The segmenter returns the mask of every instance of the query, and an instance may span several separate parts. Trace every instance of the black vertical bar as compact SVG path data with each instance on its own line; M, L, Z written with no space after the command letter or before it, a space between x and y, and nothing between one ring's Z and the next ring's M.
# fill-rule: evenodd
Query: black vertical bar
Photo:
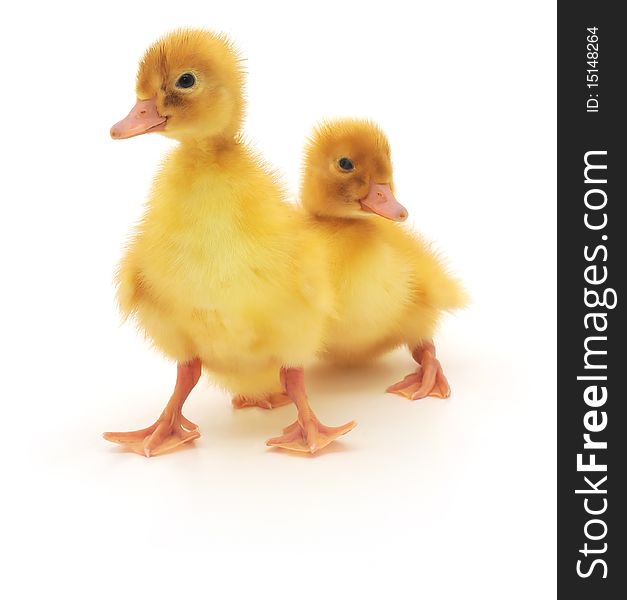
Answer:
M627 370L627 332L624 325L627 219L621 215L627 202L627 97L621 90L627 83L627 27L618 13L622 3L593 1L587 2L558 1L558 598L598 600L627 597L627 539L625 529L627 474L627 427L626 410L627 398L622 379ZM591 166L586 177L586 160Z

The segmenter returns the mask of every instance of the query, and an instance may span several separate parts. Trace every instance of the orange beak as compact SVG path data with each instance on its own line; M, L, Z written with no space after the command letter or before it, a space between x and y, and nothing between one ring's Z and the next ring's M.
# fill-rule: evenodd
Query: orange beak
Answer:
M114 125L110 130L110 134L113 139L125 139L146 133L165 130L167 118L159 114L155 99L149 100L138 100L130 112L125 118Z
M360 201L363 210L375 213L381 216L394 221L403 221L407 219L408 215L407 211L395 198L388 184L377 184L372 182L367 196Z

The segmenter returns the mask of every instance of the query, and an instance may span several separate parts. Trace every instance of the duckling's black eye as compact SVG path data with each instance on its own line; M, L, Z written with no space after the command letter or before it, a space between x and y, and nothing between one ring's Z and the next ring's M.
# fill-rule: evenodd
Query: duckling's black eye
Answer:
M348 158L347 157L343 157L338 160L338 166L344 171L351 171L354 169L354 165L352 161Z
M194 75L190 73L183 73L177 80L175 85L179 88L189 88L193 87L196 82L196 79Z

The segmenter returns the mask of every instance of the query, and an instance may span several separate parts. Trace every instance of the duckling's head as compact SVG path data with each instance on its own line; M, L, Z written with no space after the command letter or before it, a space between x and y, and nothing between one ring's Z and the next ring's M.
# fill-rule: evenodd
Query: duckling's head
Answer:
M240 58L232 45L224 35L198 29L180 29L167 35L148 48L139 65L136 86L137 102L127 117L110 128L113 139L123 139L151 132L158 132L178 140L234 137L240 128L244 110L243 86L244 76Z
M395 198L393 192L393 173L388 140L380 128L371 121L352 119L325 122L315 130L306 149L301 192L301 201L308 212L318 216L353 219L370 217L377 215L396 221L404 221L408 215L407 211Z

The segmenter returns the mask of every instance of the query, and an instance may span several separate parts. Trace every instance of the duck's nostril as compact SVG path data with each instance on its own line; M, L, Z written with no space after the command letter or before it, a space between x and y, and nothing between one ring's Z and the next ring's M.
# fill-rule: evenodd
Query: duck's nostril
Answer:
M377 192L378 197L383 197L383 194L381 192Z
M146 114L147 111L144 109L145 110L141 110L140 113L142 115Z

